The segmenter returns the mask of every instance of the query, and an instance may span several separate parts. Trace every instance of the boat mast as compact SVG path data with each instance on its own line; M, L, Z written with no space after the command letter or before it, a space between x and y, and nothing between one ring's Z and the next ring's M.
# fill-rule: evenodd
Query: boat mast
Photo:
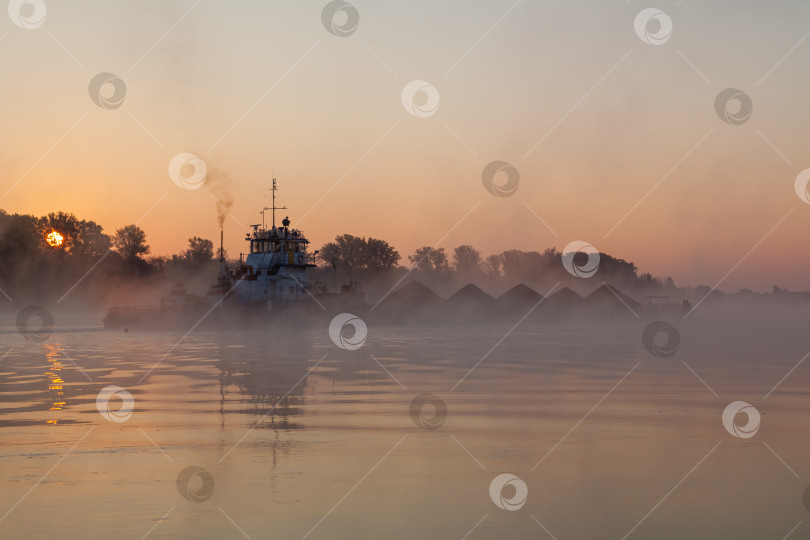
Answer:
M262 224L262 228L265 229L264 216L264 212L268 209L272 209L272 225L275 230L275 210L280 209L287 209L287 207L276 207L275 204L276 195L275 193L277 190L276 179L277 178L273 177L272 182L272 189L271 187L272 194L272 207L265 207L262 211L263 220Z

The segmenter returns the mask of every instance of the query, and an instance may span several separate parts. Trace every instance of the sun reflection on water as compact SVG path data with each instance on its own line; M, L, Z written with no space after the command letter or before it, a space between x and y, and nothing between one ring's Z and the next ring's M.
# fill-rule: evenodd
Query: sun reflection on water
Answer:
M45 356L50 368L43 373L49 379L48 390L50 403L49 411L61 411L64 407L66 403L64 400L64 381L61 376L61 372L63 368L61 349L59 345L49 343L44 345L46 351ZM52 424L57 424L59 419L50 419L45 423Z

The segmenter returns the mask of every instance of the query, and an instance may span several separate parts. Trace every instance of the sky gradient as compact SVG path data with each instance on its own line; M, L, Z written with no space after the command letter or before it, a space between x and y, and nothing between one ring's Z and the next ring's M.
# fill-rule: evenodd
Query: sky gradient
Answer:
M225 226L226 248L233 255L246 249L242 240L247 225L260 222L259 210L275 173L285 214L306 233L316 248L342 233L383 238L396 247L405 259L419 246L472 244L488 255L508 249L540 250L582 239L604 252L636 262L642 272L672 276L678 285L720 284L721 290L768 290L772 284L810 291L810 253L805 249L810 209L794 192L794 178L810 165L806 145L810 137L810 76L810 3L719 2L556 1L353 1L361 20L355 33L344 38L330 34L320 21L325 2L191 1L48 3L44 22L36 29L18 28L8 16L0 18L4 130L0 131L0 209L38 215L63 210L100 223L107 231L138 221L155 255L181 251L192 234L218 240L215 195L233 200ZM181 190L169 179L168 162L181 151L204 158L210 176L201 190ZM427 80L441 95L436 114L417 118L403 107L401 91L411 80ZM495 197L482 186L482 169L495 159L510 163L520 174L520 185L511 197ZM633 30L637 13L651 5L672 19L672 35L661 45L646 44ZM726 124L715 111L715 97L726 88L739 88L753 100L753 115L741 125ZM102 109L88 97L88 82L101 71L115 74L127 84L122 106Z

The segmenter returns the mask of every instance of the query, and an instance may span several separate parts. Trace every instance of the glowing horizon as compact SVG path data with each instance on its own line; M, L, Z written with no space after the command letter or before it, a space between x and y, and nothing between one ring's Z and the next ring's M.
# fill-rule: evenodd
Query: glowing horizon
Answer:
M179 253L192 235L219 242L215 197L233 199L224 225L226 250L238 255L248 226L261 221L258 212L274 174L279 180L278 203L317 248L341 234L381 238L399 250L404 266L417 247L437 244L447 250L469 243L486 255L512 249L539 251L581 240L659 277L672 276L678 286L721 283L720 290L785 288L810 291L806 270L810 255L799 248L810 223L810 206L798 197L793 182L810 163L800 158L810 131L802 68L810 58L810 43L802 41L810 5L790 2L779 13L756 3L712 5L656 3L673 23L663 43L646 43L633 28L643 6L585 1L561 6L469 2L378 5L353 1L360 16L356 30L344 37L330 34L321 22L325 1L276 7L250 1L237 6L203 3L70 7L50 3L42 26L26 30L6 21L0 51L7 73L0 208L10 213L70 212L103 225L106 234L138 221L155 256ZM209 172L201 189L181 189L169 177L170 161L181 152L200 156ZM520 177L514 192L500 197L486 189L481 174L495 160L510 164ZM739 88L753 103L753 112L736 124L737 102L728 104L732 122L722 120L715 102L726 88ZM402 101L412 81L427 81L427 91ZM495 185L503 186L509 172L502 168ZM123 86L102 77L114 73Z

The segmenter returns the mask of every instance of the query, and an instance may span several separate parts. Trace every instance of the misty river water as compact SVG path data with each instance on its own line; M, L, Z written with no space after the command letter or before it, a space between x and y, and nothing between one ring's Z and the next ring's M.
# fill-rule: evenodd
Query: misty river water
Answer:
M810 345L806 310L718 312L706 306L689 319L672 321L681 338L676 354L665 358L647 352L640 337L648 321L520 325L510 332L515 321L470 327L395 328L369 326L366 342L354 351L335 346L326 328L313 328L296 334L228 331L162 332L104 331L93 320L60 326L42 343L24 339L8 319L0 338L0 436L0 537L12 539L171 539L544 538L797 538L810 536L810 517L802 499L810 480L810 362L801 362ZM760 417L758 430L741 414L728 430L721 420L727 405L745 401ZM110 385L108 406L99 408L99 393Z

